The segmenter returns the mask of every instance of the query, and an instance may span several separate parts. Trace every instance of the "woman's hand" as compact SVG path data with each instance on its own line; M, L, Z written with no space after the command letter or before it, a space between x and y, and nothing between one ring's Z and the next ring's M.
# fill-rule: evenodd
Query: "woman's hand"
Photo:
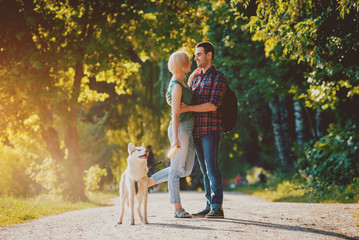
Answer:
M200 74L200 73L202 69L200 68L198 68L194 70L191 74L188 79L188 86L191 86L191 84L193 80L196 75Z
M177 139L175 140L174 140L172 145L171 148L174 147L176 147L180 149L181 147L180 141Z

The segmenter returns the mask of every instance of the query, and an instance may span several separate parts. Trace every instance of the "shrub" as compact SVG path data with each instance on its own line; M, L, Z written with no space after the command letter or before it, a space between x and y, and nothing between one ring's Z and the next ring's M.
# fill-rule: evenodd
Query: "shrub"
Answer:
M107 172L106 169L101 169L98 164L96 164L92 166L87 170L85 170L85 175L84 179L86 190L86 192L92 192L97 190L100 188L99 184L103 176L107 176Z
M358 180L354 179L359 175L359 135L356 126L349 121L344 128L340 128L336 125L332 124L329 128L329 134L325 136L315 143L309 143L305 148L305 154L298 159L297 166L300 173L306 177L308 185L315 190L324 192L336 187L342 189L346 189L349 198L353 198L354 196L348 186Z
M41 164L31 163L30 167L26 168L26 173L37 183L52 196L62 196L67 189L67 185L65 184L64 177L64 171L63 167L52 158L45 158Z
M16 147L3 145L0 141L0 196L6 196L27 197L37 193L37 184L25 173L30 161L36 159L37 154L35 149L31 149L27 146L22 145L18 140Z

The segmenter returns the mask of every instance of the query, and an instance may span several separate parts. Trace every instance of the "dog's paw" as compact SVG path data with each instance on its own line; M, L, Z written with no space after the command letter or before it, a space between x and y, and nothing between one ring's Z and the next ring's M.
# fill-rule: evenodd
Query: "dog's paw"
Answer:
M142 222L143 225L149 224L150 223L146 220L145 220L143 221Z

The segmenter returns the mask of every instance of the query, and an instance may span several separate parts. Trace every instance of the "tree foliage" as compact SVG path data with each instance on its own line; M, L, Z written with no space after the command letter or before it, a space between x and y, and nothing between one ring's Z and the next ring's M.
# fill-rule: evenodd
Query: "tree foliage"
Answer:
M132 112L123 118L136 124L135 129L143 129L143 114L155 103L150 101L149 108L142 109L137 105L136 100L146 101L141 96L147 96L145 86L152 88L156 82L154 74L150 75L153 81L146 85L147 76L141 77L140 69L149 63L159 61L182 45L191 46L197 41L193 37L200 37L203 33L201 20L204 16L195 2L178 1L174 2L160 1L153 2L101 1L1 1L2 31L0 39L1 49L0 53L2 86L1 90L2 108L1 136L4 143L11 145L11 136L25 128L29 118L36 119L30 127L37 129L35 134L40 134L52 158L65 166L69 190L68 195L75 200L84 198L83 173L85 163L80 150L80 138L78 130L81 123L79 114L85 115L94 105L102 102L109 98L108 92L126 96L120 99L116 96L116 100L125 100L119 105L119 110L131 105ZM142 136L143 132L138 132L125 140L137 142ZM98 83L103 83L103 88L98 92L91 87ZM116 111L119 102L115 102L111 109ZM153 98L154 90L148 98ZM100 119L106 116L94 116ZM157 126L162 122L157 120ZM98 121L92 117L91 121ZM153 130L159 130L158 126Z
M266 56L283 61L294 60L308 64L311 68L306 74L308 87L302 88L293 85L293 92L300 98L304 99L308 107L320 108L324 109L337 107L339 101L357 94L358 77L358 66L355 60L358 53L357 40L358 36L358 1L309 1L304 0L282 1L258 1L256 15L251 17L244 27L254 33L253 40L264 41ZM339 88L347 92L346 96L339 96ZM231 1L236 4L241 1ZM244 1L246 5L250 1Z
M214 65L223 72L239 100L239 119L236 128L223 138L220 156L224 178L232 178L239 172L244 176L248 168L255 166L291 172L298 157L301 166L313 167L322 160L321 142L328 142L325 155L336 163L339 152L344 151L329 134L333 132L333 127L327 132L326 127L336 125L339 136L342 132L348 139L358 132L357 127L350 130L344 128L349 121L358 126L359 115L356 109L359 99L357 54L358 56L358 1L317 1L301 0L279 1L266 0L170 1L128 1L108 0L92 1L80 0L58 1L32 0L1 0L0 5L0 159L0 190L1 195L32 195L47 189L40 185L52 181L55 189L66 189L64 196L76 200L85 198L84 170L96 165L107 170L105 181L109 184L117 184L126 164L128 143L152 145L156 160L162 160L169 145L167 134L170 110L164 99L170 76L166 64L170 53L182 48L193 54L195 44L203 40L213 41L216 50ZM35 176L52 173L53 178L38 182ZM347 164L357 155L346 155L342 160ZM304 142L317 142L303 150ZM66 187L54 183L60 179L64 179ZM311 161L302 156L311 152ZM63 173L53 170L63 168Z
M359 139L356 126L350 120L346 126L342 129L335 125L331 125L329 129L329 133L321 139L312 145L308 144L305 155L299 159L298 163L302 173L308 177L311 185L318 189L322 190L331 185L347 186L353 181L355 177L359 176L359 162L357 161L359 158Z

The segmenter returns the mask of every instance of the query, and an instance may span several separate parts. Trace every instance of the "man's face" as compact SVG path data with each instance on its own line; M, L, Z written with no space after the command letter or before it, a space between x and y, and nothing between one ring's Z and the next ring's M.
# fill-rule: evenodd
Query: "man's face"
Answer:
M211 56L211 54L209 53L206 54L203 47L198 47L200 48L196 48L195 55L195 60L197 63L197 67L204 68L208 66Z

